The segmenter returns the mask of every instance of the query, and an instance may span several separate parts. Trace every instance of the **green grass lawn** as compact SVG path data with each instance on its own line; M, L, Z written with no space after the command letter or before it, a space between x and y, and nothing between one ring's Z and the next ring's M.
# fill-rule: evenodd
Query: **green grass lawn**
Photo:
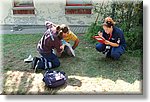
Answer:
M143 78L142 71L143 73L142 57L131 56L131 55L127 53L123 54L119 60L117 61L107 58L101 53L97 52L94 44L91 44L85 41L84 40L82 35L76 35L80 38L80 43L76 50L75 49L76 57L68 57L66 56L62 58L59 58L61 63L60 67L54 69L57 70L65 71L68 76L73 76L71 75L93 78L98 78L100 77L108 79L115 81L119 79L123 80L129 83L132 83L137 80L142 80ZM36 49L36 46L38 42L42 35L40 34L7 34L3 35L3 61L2 59L4 73L7 73L7 71L12 71L29 72L33 73L33 71L31 68L31 64L29 63L24 63L24 59L28 57L31 53L32 56L39 56L39 55ZM5 76L4 78L4 84L5 82ZM6 87L4 85L4 91Z

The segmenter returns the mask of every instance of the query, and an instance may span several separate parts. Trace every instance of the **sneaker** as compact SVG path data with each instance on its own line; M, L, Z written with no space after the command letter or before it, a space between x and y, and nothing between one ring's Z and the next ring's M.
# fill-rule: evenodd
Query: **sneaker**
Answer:
M35 69L36 64L37 66L37 61L40 59L38 57L34 57L32 63L31 68L34 69Z
M25 64L26 63L29 63L33 61L33 57L30 55L29 54L28 58L24 59Z
M111 58L111 52L109 51L108 53L107 51L106 58Z

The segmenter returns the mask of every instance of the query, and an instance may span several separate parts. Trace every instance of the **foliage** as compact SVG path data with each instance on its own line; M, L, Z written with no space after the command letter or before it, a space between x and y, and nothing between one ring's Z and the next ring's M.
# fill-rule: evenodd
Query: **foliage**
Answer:
M85 38L91 42L91 36L93 36L93 35L98 33L96 32L102 29L100 25L100 27L97 27L103 22L104 18L108 16L112 17L115 21L117 26L123 30L126 39L128 52L130 50L140 50L142 53L143 47L143 1L141 1L137 0L137 1L124 2L120 1L115 1L107 3L106 2L96 3L94 6L94 12L98 14L95 21L94 22L89 28L89 29L86 35L85 34ZM93 42L95 43L94 40Z
M95 23L92 23L88 30L88 31L87 35L86 33L84 37L86 41L88 41L92 43L96 43L96 40L92 39L92 36L97 35L98 31L101 31L102 29L103 28L99 25Z

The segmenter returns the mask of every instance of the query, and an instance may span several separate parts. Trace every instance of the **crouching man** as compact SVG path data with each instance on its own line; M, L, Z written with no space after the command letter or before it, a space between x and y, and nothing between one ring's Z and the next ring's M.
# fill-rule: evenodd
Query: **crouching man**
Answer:
M40 58L36 57L35 56L32 63L32 67L34 70L35 73L37 69L41 69L45 70L51 68L59 67L60 66L60 62L57 56L53 53L53 49L56 49L57 50L57 54L60 54L60 56L64 49L64 46L63 46L61 41L63 32L61 31L56 34L55 35L51 29L47 29L47 30L42 37L38 43L37 48L37 50L41 56ZM49 26L50 28L50 25Z

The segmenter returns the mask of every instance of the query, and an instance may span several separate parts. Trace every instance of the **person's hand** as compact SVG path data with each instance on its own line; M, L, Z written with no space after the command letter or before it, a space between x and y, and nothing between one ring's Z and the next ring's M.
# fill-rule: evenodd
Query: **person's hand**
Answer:
M101 38L102 36L102 32L99 31L98 34Z
M103 39L104 40L106 39L102 36L102 32L99 31L98 33L99 37Z
M62 48L61 54L64 50L65 45L61 45L60 48L61 50Z
M107 40L106 39L104 43L107 45L110 45L111 42Z

